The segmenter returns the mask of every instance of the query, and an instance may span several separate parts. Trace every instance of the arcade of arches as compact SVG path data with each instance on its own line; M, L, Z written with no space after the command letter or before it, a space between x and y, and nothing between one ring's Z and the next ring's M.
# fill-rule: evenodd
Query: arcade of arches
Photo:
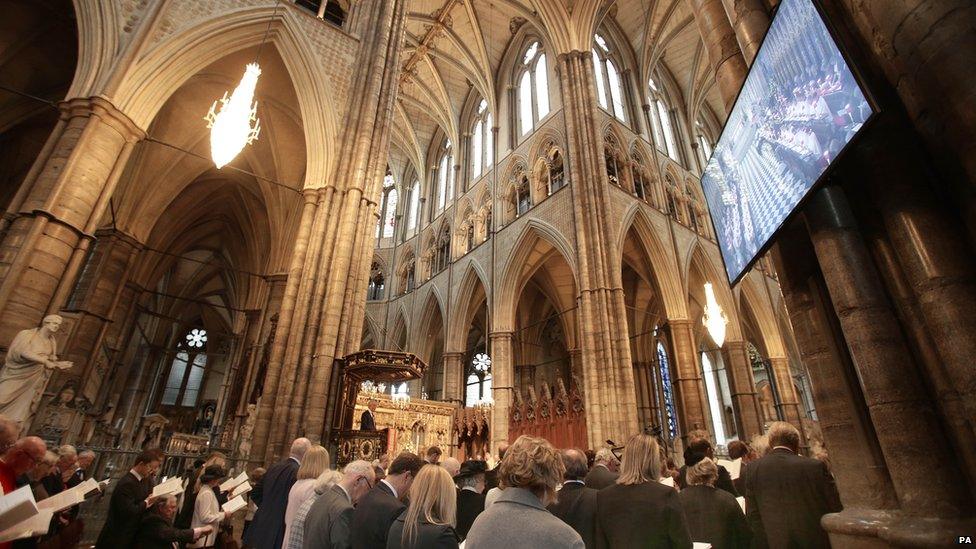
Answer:
M57 337L60 358L74 365L51 375L25 424L48 440L108 449L177 440L225 449L235 457L265 463L297 435L330 442L342 381L338 360L363 348L411 352L427 364L422 378L392 385L375 397L404 413L404 402L448 415L436 439L458 457L492 453L494 445L526 433L544 436L559 446L596 448L640 431L655 432L680 464L684 435L697 428L709 431L721 452L730 440L747 440L778 419L800 426L806 453L828 453L846 510L823 520L838 546L923 545L972 518L976 485L976 291L976 110L976 82L966 61L976 58L976 9L960 0L912 0L897 4L838 0L822 8L883 113L837 165L829 181L740 282L729 287L699 178L771 19L777 0L220 0L0 0L0 238L0 345L55 312L65 320ZM214 168L204 114L256 59L262 71L256 92L261 133L228 167ZM715 342L702 322L710 283L727 320L725 341Z

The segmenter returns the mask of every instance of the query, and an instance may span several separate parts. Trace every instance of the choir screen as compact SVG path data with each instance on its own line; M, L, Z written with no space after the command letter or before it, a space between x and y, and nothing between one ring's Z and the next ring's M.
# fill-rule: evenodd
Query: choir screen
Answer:
M811 0L783 0L703 175L702 184L730 281L735 283L840 152L861 128L873 111Z

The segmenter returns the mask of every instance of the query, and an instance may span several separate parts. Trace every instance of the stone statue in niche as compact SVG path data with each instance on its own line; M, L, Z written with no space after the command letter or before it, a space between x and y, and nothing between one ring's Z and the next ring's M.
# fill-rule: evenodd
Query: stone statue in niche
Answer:
M42 327L23 330L18 333L9 347L3 368L0 372L0 414L23 425L28 425L36 411L42 393L53 371L57 369L65 370L73 367L71 362L57 360L57 345L54 335L59 329L63 321L60 315L49 315L43 318Z

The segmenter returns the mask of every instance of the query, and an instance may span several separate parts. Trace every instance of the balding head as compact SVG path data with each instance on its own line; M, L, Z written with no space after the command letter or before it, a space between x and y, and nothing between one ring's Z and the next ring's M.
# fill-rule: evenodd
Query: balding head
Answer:
M13 446L19 436L21 428L19 424L4 416L0 416L0 453L4 452L12 446Z
M301 461L307 451L311 448L312 444L308 438L302 437L294 440L291 446L290 452L290 456L300 461Z
M82 469L86 469L91 466L96 457L94 452L90 450L84 450L78 454L77 466Z
M456 458L452 457L447 457L441 461L440 465L453 477L457 475L460 469L460 462Z
M586 455L580 450L574 448L566 449L560 451L560 458L565 468L564 476L564 480L583 480L586 476L588 472Z
M37 463L42 461L45 457L47 450L45 442L37 436L29 436L20 439L4 453L3 460L13 471L16 476L24 474L33 468Z

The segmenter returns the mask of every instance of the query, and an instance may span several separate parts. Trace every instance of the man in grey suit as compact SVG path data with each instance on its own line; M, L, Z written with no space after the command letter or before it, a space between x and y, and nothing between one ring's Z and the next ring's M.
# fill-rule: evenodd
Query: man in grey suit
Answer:
M594 489L599 490L615 484L617 479L620 462L609 448L601 448L596 454L593 467L585 478L585 486Z
M358 459L345 466L342 479L323 494L313 503L307 514L302 544L302 549L348 549L351 545L350 525L352 520L354 506L373 486L375 479L375 472L371 463Z
M783 422L775 422L770 425L768 433L770 452L744 469L746 497L746 516L753 533L753 547L786 548L830 548L830 542L819 522L824 514L843 510L835 484L825 464L821 461L797 455L799 444L799 432L793 425Z

